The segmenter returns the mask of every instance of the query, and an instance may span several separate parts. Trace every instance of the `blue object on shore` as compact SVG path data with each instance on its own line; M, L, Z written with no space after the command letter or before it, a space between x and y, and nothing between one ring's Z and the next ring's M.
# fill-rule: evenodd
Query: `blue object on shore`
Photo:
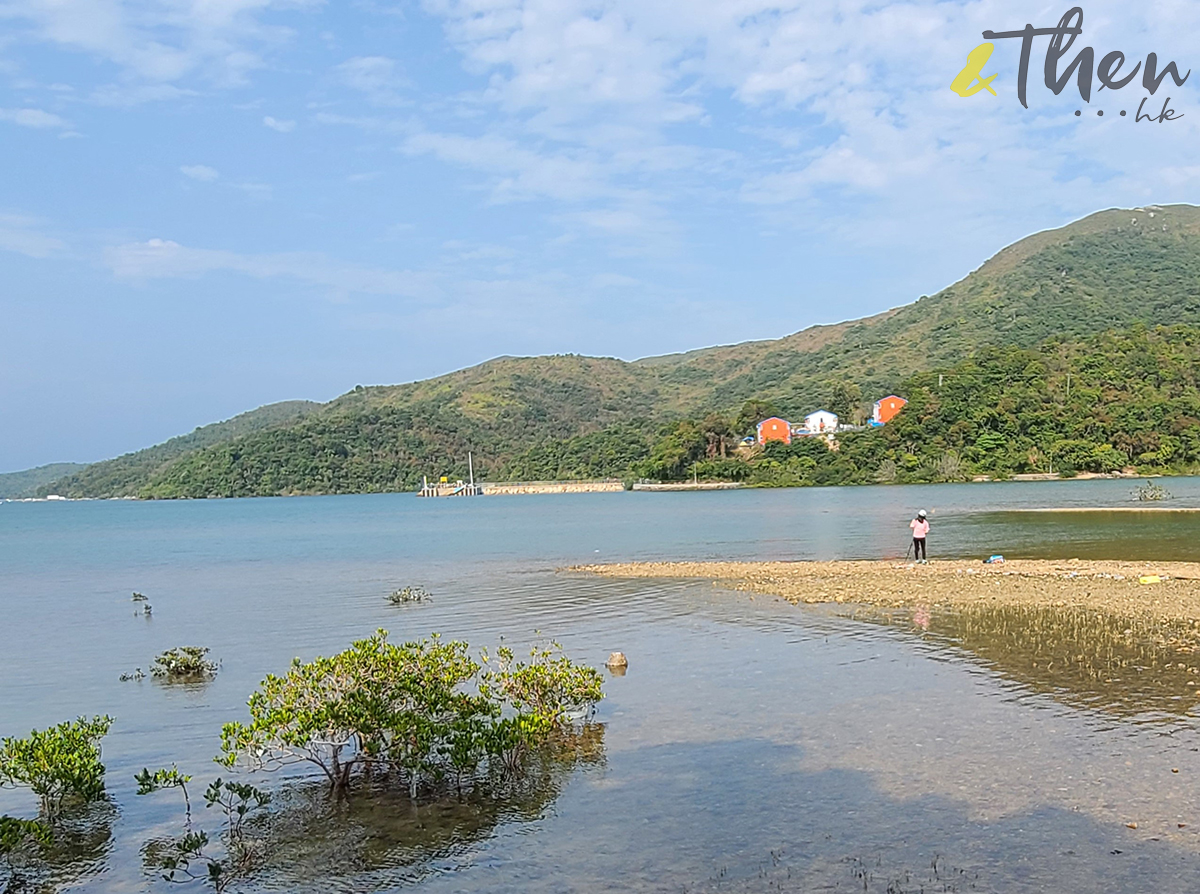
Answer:
M996 554L991 556L984 560L984 564L1001 564L1005 562L1003 555Z

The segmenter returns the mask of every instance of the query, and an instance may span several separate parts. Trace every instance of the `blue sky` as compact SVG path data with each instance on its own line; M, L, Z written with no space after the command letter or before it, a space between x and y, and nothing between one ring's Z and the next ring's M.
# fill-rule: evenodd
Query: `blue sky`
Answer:
M402 3L245 0L0 0L0 462L0 472L58 460L91 461L141 447L267 402L291 398L328 399L355 386L426 378L499 355L576 352L630 358L781 334L879 311L948 285L1014 239L1109 206L1200 201L1196 83L1162 88L1185 118L1165 124L1134 124L1138 86L1081 101L1072 88L1056 98L1039 83L1045 40L1035 44L1028 111L1014 97L1018 46L1002 42L988 66L1000 96L958 97L947 87L984 31L1055 24L1066 4L693 0L686 4L636 0L434 0ZM1150 52L1192 68L1200 3L1087 4L1081 45L1124 50L1132 64Z

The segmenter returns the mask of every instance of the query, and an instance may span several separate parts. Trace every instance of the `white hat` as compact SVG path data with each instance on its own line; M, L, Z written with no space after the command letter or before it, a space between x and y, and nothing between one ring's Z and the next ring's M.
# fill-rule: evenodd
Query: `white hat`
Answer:
M926 511L922 508L917 514L919 518L923 518L927 515Z

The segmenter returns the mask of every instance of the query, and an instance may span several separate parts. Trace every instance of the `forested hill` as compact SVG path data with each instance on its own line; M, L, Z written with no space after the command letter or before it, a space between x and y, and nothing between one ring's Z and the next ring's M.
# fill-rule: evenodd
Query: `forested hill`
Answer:
M57 480L76 471L86 468L86 464L65 462L51 464L21 471L8 473L0 473L0 499L9 499L33 496L41 486Z
M867 319L805 330L782 339L715 348L633 362L574 356L503 358L423 382L358 389L336 400L250 432L225 431L207 444L176 445L167 453L143 452L95 466L42 489L74 496L192 496L375 491L411 488L423 474L463 474L468 450L474 451L477 471L494 479L523 473L531 450L552 449L572 438L592 436L597 451L589 470L597 474L628 458L672 420L736 411L748 399L763 400L787 415L798 415L829 403L846 413L898 388L913 372L953 365L991 346L1032 348L1052 336L1081 339L1137 325L1200 324L1200 208L1176 205L1100 212L1062 228L1033 235L1001 251L968 277L932 296Z
M147 481L151 480L173 462L184 456L207 447L271 428L292 424L323 405L312 401L296 400L270 404L223 421L196 428L191 432L146 449L82 467L66 476L42 485L37 492L76 496L121 496L136 495Z
M909 483L968 480L979 475L998 480L1025 473L1073 475L1134 469L1142 474L1196 474L1200 469L1200 326L1146 327L1136 324L1127 331L1111 331L1084 339L1050 339L1034 348L988 347L956 365L916 373L897 389L909 400L903 411L884 427L840 432L833 450L821 438L795 438L791 444L769 443L764 449L734 450L742 427L737 418L715 414L670 424L630 463L626 475L664 480L699 478L773 485L857 484L879 482ZM517 461L529 477L567 477L590 461L599 435L582 436L532 450Z

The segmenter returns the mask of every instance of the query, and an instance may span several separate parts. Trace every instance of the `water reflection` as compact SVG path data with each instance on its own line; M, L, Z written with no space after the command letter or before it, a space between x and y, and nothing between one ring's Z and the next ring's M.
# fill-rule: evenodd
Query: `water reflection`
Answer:
M1196 545L1200 536L1200 512L1148 509L1143 511L1101 510L1055 512L1040 510L994 510L990 507L983 511L970 512L946 521L946 527L952 529L946 543L946 555L975 556L998 552L1011 557L1056 559L1071 557L1100 560L1163 561L1193 561L1197 558Z
M917 629L925 638L967 651L1010 680L1072 706L1103 710L1124 717L1156 714L1177 717L1191 712L1200 700L1200 626L1190 621L1165 621L1119 615L1078 607L998 606L951 610L920 606L908 612L884 612L880 618L893 625ZM858 611L855 617L870 618L874 613Z
M55 824L51 843L45 849L25 848L12 854L6 863L0 859L0 891L51 894L104 872L113 843L113 825L119 813L112 803L104 801L92 804L64 816Z
M263 859L237 884L238 890L367 892L409 884L436 873L455 869L472 846L490 837L501 823L533 822L544 816L577 768L604 766L604 725L590 722L531 755L518 773L492 774L458 796L447 796L430 801L412 801L405 788L377 778L370 789L357 791L349 798L333 798L325 781L292 781L274 795L270 816L249 824L248 837L256 840ZM154 874L153 855L164 842L154 838L143 850L147 874Z

